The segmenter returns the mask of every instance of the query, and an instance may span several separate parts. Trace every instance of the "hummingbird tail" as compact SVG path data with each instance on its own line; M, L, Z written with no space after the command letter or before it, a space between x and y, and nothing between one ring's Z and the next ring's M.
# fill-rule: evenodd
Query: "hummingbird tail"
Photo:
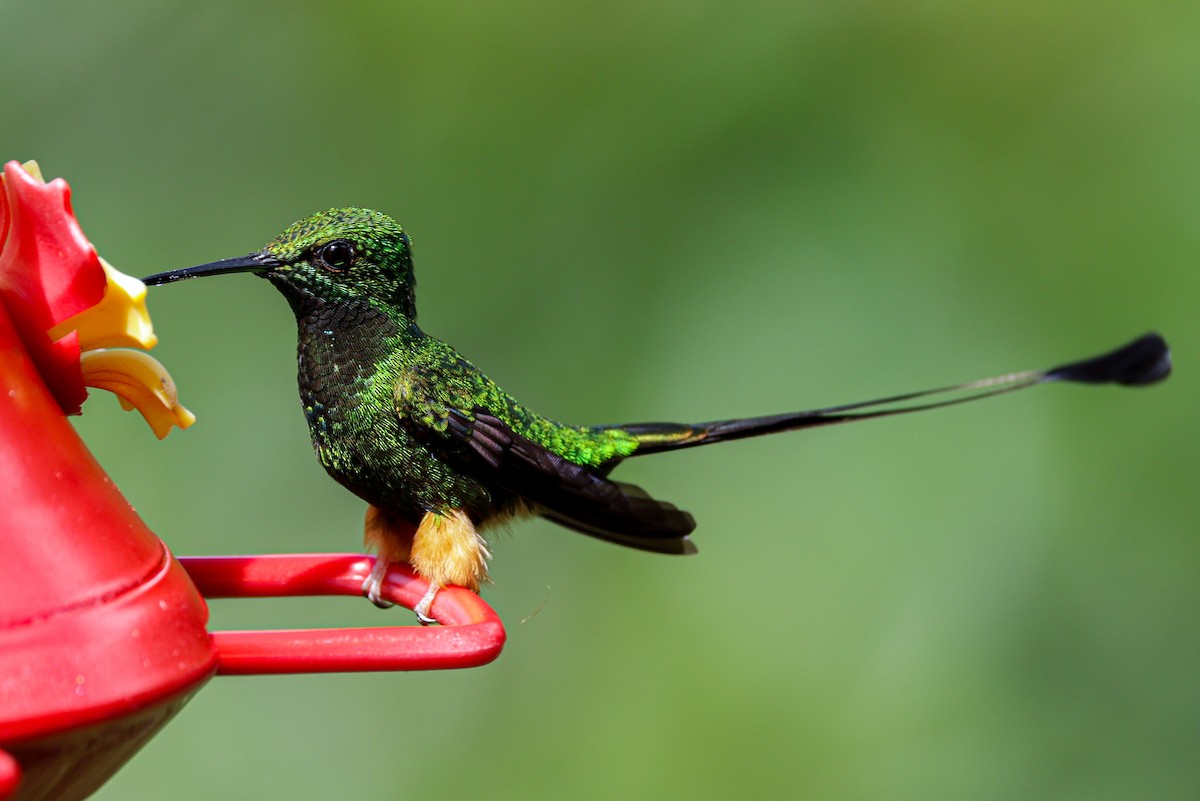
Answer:
M633 455L642 455L792 430L817 427L910 413L959 404L1007 393L1044 383L1060 381L1087 384L1149 385L1166 378L1171 370L1169 347L1160 335L1151 332L1113 351L1091 358L1045 370L1025 371L943 387L832 407L774 415L691 424L669 423L648 423L618 426L641 441ZM952 397L931 401L921 399L949 393Z

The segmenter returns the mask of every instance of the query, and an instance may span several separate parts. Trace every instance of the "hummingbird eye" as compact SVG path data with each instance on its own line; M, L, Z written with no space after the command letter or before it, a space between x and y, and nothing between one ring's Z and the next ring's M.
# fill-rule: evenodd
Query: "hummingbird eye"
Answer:
M347 240L339 239L330 242L320 247L317 253L318 258L328 267L334 270L346 269L354 260L356 255L355 246Z

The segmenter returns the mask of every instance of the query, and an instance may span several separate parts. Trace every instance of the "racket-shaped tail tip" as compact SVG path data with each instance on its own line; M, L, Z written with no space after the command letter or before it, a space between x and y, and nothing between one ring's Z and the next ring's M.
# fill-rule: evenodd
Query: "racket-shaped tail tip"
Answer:
M1156 333L1149 333L1109 353L1090 359L1061 366L1048 371L1045 376L1046 380L1057 380L1091 384L1101 384L1112 383L1129 386L1142 386L1152 384L1165 379L1171 372L1170 350L1162 336Z

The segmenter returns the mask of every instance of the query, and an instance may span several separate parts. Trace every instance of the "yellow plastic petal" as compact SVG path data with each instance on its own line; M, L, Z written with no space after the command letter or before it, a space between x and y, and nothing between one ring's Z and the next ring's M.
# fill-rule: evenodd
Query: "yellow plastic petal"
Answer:
M45 183L45 181L39 166L36 160L31 160L22 164L21 167L26 173L41 183Z
M175 384L163 366L152 357L142 351L101 349L82 353L81 366L85 385L110 391L118 395L125 410L138 409L159 439L163 439L173 427L186 428L195 422L195 416L179 403Z
M98 348L129 347L152 348L157 342L146 306L146 287L140 280L121 273L101 257L100 261L107 278L106 292L100 303L56 325L49 333L51 339L56 340L73 330L78 330L81 348L85 351Z

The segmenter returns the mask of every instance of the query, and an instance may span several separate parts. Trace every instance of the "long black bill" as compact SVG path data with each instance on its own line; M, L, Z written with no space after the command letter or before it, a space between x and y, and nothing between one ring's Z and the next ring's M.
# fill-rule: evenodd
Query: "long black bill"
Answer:
M1149 333L1121 347L1102 355L1044 370L1027 371L867 401L785 414L687 425L654 423L620 427L644 439L635 454L639 455L777 432L845 423L916 412L964 403L1052 382L1138 386L1153 384L1166 378L1171 372L1170 350L1166 342L1158 333ZM923 400L936 395L952 395L938 400Z
M159 273L141 279L146 285L155 286L192 278L231 273L247 272L262 273L280 265L277 259L262 253L255 253L244 256L231 258L192 267Z

